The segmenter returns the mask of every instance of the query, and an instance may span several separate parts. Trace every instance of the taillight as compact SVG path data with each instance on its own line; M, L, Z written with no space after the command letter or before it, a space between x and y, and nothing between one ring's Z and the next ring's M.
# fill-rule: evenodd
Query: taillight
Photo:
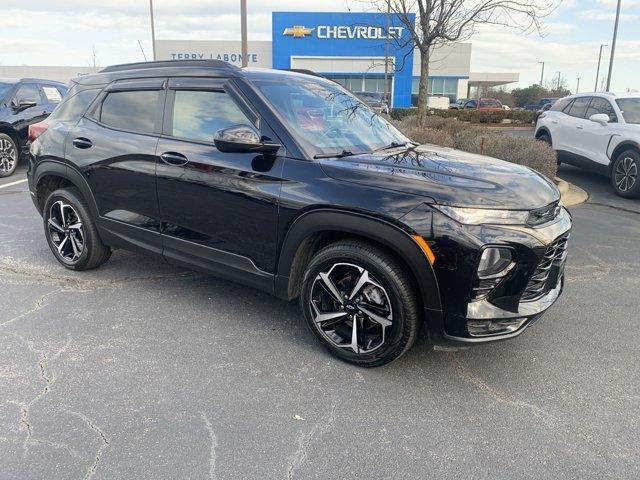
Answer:
M31 142L35 141L38 137L48 129L48 124L44 122L40 122L29 125L28 130L28 141Z

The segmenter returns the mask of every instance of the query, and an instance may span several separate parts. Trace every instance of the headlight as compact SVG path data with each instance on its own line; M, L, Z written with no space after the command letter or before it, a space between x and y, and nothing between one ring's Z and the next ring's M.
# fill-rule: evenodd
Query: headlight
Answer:
M529 215L529 211L521 210L475 209L477 208L455 207L439 205L434 205L435 208L444 214L463 224L472 225L492 224L507 225L526 225Z

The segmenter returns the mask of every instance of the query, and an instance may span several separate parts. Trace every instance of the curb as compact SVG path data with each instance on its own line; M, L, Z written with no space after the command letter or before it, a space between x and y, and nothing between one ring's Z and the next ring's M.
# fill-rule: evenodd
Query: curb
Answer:
M558 177L555 177L555 182L561 195L561 201L566 206L574 206L586 202L589 197L588 193L584 190Z

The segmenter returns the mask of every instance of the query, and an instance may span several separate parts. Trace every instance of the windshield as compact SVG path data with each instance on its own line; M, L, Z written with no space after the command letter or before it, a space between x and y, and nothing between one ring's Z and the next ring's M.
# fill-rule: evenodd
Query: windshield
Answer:
M312 155L369 152L396 143L401 145L410 141L398 130L371 110L368 106L342 87L329 81L307 77L287 78L286 83L281 79L273 81L267 80L255 80L255 84L266 99L281 116L284 122L292 133Z
M488 100L481 100L480 102L480 106L483 107L497 107L497 108L501 107L501 105L499 101L491 99L486 99Z
M631 98L617 99L616 101L622 113L622 115L626 123L633 124L640 124L640 97L636 98Z
M1 82L0 83L0 100L2 100L8 93L12 88L15 85L11 83Z

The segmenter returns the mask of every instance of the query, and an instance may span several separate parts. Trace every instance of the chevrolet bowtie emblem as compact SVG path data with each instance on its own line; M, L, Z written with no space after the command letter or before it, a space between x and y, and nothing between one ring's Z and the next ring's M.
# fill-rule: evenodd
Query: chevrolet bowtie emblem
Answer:
M282 35L291 36L295 38L302 38L311 34L314 29L310 28L307 28L303 26L292 26L294 27L285 28Z

